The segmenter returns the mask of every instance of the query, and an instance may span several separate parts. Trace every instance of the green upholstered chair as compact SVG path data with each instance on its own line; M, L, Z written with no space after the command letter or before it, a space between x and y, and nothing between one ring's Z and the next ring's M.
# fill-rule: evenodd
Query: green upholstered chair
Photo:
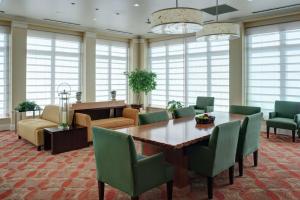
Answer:
M263 114L261 113L255 113L257 114L249 115L245 118L243 122L240 130L238 144L236 156L236 161L238 161L239 165L239 175L242 176L243 174L243 158L248 155L253 153L254 165L255 166L257 166L258 160L258 156L259 138L261 127L261 122Z
M234 105L230 105L229 112L235 114L250 115L254 114L259 113L261 112L261 108L260 107L246 106Z
M172 199L172 191L173 167L166 163L162 153L147 157L137 155L132 137L129 135L121 133L112 130L95 127L93 129L93 140L96 164L97 176L99 191L99 199L104 199L104 187L106 183L130 195L132 199L138 199L138 196L144 192L167 182L168 199Z
M213 112L214 110L214 97L197 97L196 105L195 105L190 106L193 107L195 109L195 113L198 114L206 113L209 112Z
M299 132L300 124L300 102L280 101L275 101L275 108L274 112L269 113L269 118L266 122L267 130L267 136L269 139L269 133L270 127L274 127L274 132L276 135L276 130L277 128L291 130L292 132L293 142L295 142L295 134L297 129L298 131L298 135L300 136Z
M209 140L208 145L195 145L190 148L188 152L189 168L197 173L207 177L208 197L211 199L213 196L213 178L220 173L228 169L229 169L230 184L233 184L234 174L234 169L236 153L239 135L240 125L240 121L235 121L227 123L216 126Z
M181 108L174 110L173 115L174 119L175 118L190 117L195 116L195 111L193 107L183 107L185 108Z
M159 112L147 113L143 114L139 114L139 124L142 125L149 124L157 122L166 121L170 120L169 119L168 113L165 111L161 111Z

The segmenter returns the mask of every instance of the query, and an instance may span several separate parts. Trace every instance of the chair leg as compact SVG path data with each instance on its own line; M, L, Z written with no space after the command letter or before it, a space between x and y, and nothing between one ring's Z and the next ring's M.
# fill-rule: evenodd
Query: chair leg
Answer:
M242 157L241 158L240 157L238 161L239 167L239 176L243 176L243 157Z
M293 142L297 141L296 140L295 135L295 130L292 131Z
M258 151L257 149L254 153L253 151L254 166L257 167L258 163Z
M207 182L208 194L208 198L211 199L213 198L213 177L207 177Z
M173 186L173 181L169 181L168 183L167 181L167 198L168 200L172 200Z
M274 128L274 133L276 136L277 132L277 128Z
M267 138L269 138L269 134L270 128L271 127L267 126Z
M131 200L139 200L139 197L137 196L135 197L131 197Z
M37 151L41 151L41 146L37 146Z
M298 133L298 138L300 138L300 130L298 128L297 135Z
M98 181L98 186L99 200L104 200L104 194L105 186L104 182Z
M229 176L230 184L232 185L234 182L234 165L230 167L229 170Z

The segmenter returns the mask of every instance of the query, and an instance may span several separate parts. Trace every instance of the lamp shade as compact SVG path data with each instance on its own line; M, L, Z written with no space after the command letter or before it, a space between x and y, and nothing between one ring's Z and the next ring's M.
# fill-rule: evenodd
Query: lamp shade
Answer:
M157 11L153 13L152 12L151 21L152 26L151 30L153 33L162 34L181 34L192 33L200 31L202 28L202 19L203 21L202 11L192 8L177 7L175 8L170 8Z
M214 41L219 40L217 41L227 40L231 40L236 39L240 37L240 25L238 24L232 23L216 22L214 23L206 24L204 25L202 30L196 33L196 40L199 41Z

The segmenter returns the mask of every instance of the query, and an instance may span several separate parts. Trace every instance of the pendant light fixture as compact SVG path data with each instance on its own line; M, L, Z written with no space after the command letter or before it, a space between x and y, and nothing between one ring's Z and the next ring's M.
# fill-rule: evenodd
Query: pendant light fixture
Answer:
M219 22L219 12L218 7L219 5L218 0L216 0L216 22L211 23L207 24L204 25L202 30L196 33L196 40L199 41L218 41L231 40L236 39L240 37L240 26L239 24L223 22Z
M159 10L153 13L152 12L151 21L152 26L151 30L153 33L162 34L180 34L193 33L197 32L201 30L203 26L202 25L203 15L202 17L203 12L200 10L192 8L182 7L178 7L178 0L176 0L176 7Z

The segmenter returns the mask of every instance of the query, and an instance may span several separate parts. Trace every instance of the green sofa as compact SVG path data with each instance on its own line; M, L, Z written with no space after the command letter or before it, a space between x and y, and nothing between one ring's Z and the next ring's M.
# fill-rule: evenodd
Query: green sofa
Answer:
M166 162L162 153L147 157L137 154L132 137L129 135L103 128L95 127L93 129L93 140L95 155L99 195L99 199L104 200L104 188L106 183L130 195L132 200L137 200L142 193L166 183L167 183L167 192L168 200L172 199L172 191L173 175L174 171L173 167Z
M213 112L214 110L214 97L197 97L196 105L192 105L189 107L193 107L195 109L195 113L197 114L201 114L209 112Z
M276 130L277 128L291 130L292 132L293 141L294 143L296 139L295 136L296 132L298 129L298 134L299 136L300 120L300 102L282 101L275 101L275 108L274 112L269 113L269 118L266 122L267 132L267 138L269 138L270 127L274 128L274 132L276 135Z
M250 115L254 114L259 113L261 112L261 108L259 107L248 106L234 105L230 105L229 112L233 114Z

